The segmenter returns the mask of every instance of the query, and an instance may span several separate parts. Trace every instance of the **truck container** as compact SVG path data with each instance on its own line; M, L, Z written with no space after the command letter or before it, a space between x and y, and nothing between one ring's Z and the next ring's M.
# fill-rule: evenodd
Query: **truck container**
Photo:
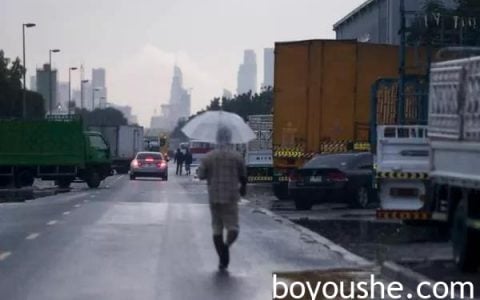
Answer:
M247 144L245 154L245 160L247 168L248 180L251 183L259 183L272 182L273 163L272 142L272 137L273 115L250 115L248 118L248 124L252 130L256 135L257 138Z
M353 150L370 150L369 135L372 86L378 78L395 77L398 73L399 48L395 46L374 44L343 40L311 40L307 41L275 43L275 54L273 139L274 155L274 193L281 198L287 196L288 176L292 169L298 168L317 153L343 152ZM413 73L422 73L422 67L417 67L422 58L419 51L407 49L407 69Z
M31 186L36 178L47 180L55 180L60 187L68 187L73 180L77 178L84 180L92 188L98 187L101 181L111 174L111 161L108 147L101 134L97 132L84 132L81 120L73 117L59 117L46 120L0 120L0 185L15 185L16 187Z
M124 174L128 172L131 162L134 158L137 152L144 150L144 140L143 127L135 125L122 125L120 126L90 126L88 130L100 132L105 138L110 148L110 152L112 159L112 168L120 174Z

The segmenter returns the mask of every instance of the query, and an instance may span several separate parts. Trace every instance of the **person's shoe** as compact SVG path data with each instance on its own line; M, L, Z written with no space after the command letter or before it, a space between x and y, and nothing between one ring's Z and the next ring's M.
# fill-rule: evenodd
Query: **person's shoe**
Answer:
M229 262L229 253L228 248L225 244L223 240L223 236L221 235L214 235L213 238L215 248L217 253L219 257L219 270L223 270L227 269Z
M220 262L219 269L221 270L225 270L228 268L229 262L229 248L228 246L224 244L224 247L222 255L220 258Z

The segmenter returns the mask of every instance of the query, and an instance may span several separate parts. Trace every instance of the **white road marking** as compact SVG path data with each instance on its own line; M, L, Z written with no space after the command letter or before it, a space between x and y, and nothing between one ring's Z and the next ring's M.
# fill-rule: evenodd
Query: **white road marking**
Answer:
M62 213L64 214L62 215L68 215L72 212L68 211L66 211Z
M52 220L48 222L47 225L51 225L49 226L54 225L59 222L56 220Z
M95 198L97 196L95 195L90 195L91 198Z
M74 205L75 208L78 208L82 205L79 204Z
M85 203L87 203L91 201L87 199L86 199L82 201Z
M33 240L40 236L40 234L38 233L33 233L29 235L26 237L26 240Z
M10 252L2 252L4 253L0 253L0 261L2 261L8 258L12 253Z

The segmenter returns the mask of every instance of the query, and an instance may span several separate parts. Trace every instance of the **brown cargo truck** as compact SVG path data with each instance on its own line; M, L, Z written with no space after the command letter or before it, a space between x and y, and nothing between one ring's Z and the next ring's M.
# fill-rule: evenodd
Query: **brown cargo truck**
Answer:
M273 129L274 164L274 191L277 197L282 198L288 197L288 177L291 171L302 166L309 159L319 153L345 152L354 150L369 151L369 132L371 92L372 86L379 78L398 77L399 48L395 46L364 43L346 40L309 40L294 42L280 42L275 44L274 108ZM409 73L416 74L424 73L426 66L418 64L425 61L418 50L409 49L407 56L407 69Z

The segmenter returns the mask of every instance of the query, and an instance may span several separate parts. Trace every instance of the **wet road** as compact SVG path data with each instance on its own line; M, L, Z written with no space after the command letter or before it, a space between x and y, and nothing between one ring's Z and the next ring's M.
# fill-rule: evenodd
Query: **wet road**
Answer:
M217 273L217 258L212 245L206 191L203 184L186 177L177 178L171 175L169 182L150 180L129 181L126 176L112 177L97 190L81 189L71 193L48 197L22 203L0 203L0 299L130 299L232 299L270 299L272 294L272 272L333 269L358 267L361 262L338 249L329 243L259 210L243 201L241 207L241 236L232 250L232 259L229 274Z

